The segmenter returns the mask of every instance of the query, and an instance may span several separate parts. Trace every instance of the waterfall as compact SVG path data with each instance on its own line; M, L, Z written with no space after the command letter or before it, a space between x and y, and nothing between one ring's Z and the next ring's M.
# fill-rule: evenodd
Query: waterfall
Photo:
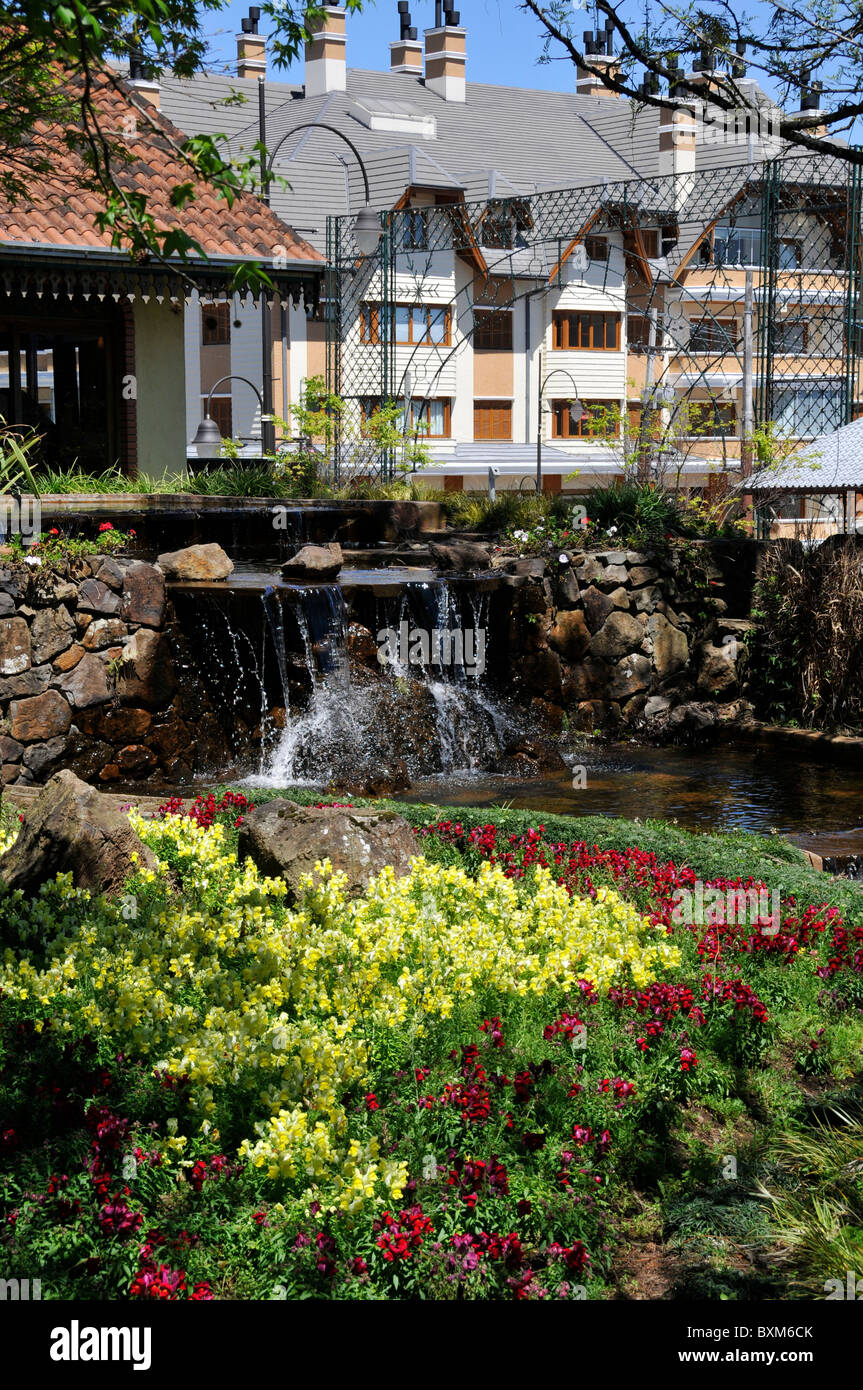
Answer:
M486 683L490 597L463 585L457 591L444 579L403 584L398 595L374 600L375 640L389 631L391 651L376 671L351 667L347 649L348 618L343 595L337 583L269 589L263 596L266 621L275 646L289 716L273 749L264 752L257 782L273 785L337 783L358 785L369 779L412 778L484 767L498 755L511 724ZM295 626L310 692L304 709L288 703L286 637Z

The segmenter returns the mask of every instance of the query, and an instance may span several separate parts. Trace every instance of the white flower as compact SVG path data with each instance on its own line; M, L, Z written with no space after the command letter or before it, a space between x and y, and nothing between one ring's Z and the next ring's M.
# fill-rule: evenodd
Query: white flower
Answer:
M569 558L567 554L561 553L559 556L559 564L569 564Z
M42 566L42 558L35 556L29 555L25 557L24 562L32 566Z
M609 535L616 535L618 530L617 526L612 526L606 529Z
M527 532L523 530L517 530L513 532L514 539L519 541L523 541L527 540L528 536Z

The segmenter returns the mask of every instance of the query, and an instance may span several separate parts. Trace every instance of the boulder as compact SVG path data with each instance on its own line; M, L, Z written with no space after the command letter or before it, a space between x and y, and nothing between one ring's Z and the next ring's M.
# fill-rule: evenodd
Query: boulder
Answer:
M61 674L57 679L57 685L76 709L84 709L107 702L111 697L112 691L105 664L98 656L88 652L70 671Z
M120 608L120 597L105 584L94 577L86 580L80 585L78 592L78 608L85 613L93 613L109 616L117 614Z
M589 629L593 633L598 632L615 606L614 598L602 593L598 588L591 586L583 591L582 600Z
M663 714L669 710L671 706L671 700L667 697L658 695L654 695L647 699L643 711L645 718L654 718L659 715Z
M152 565L135 560L124 573L121 614L125 621L155 628L161 627L164 618L166 593L164 572Z
M658 571L650 567L638 565L640 566L633 566L630 570L630 582L633 587L641 587L648 584L653 584L659 578Z
M57 690L48 690L44 694L12 701L8 713L8 733L12 738L25 744L48 740L68 732L72 721L71 711L68 703Z
M88 626L84 633L81 644L86 651L100 651L119 643L124 642L129 633L125 623L117 617L109 619L97 619Z
M329 858L334 869L347 873L348 891L352 896L361 893L371 877L390 864L398 876L408 873L411 859L420 851L408 822L395 812L366 808L305 807L289 800L278 799L261 804L248 814L240 828L238 851L240 861L250 856L261 872L271 876L281 876L289 885L294 897L301 876L311 871L317 861Z
M519 579L543 578L545 573L546 565L545 559L541 557L521 557L506 561L504 567L505 573Z
M652 648L654 665L661 679L665 679L681 669L687 664L689 657L689 645L685 634L671 624L663 614L654 612L648 620L647 631Z
M351 623L348 628L346 645L350 659L358 664L374 669L378 667L378 654L380 649L379 645L371 631L363 625L358 623Z
M62 604L56 607L48 608L38 611L32 621L30 632L33 662L37 665L50 660L71 646L74 640L76 629L74 618Z
M563 697L566 705L579 704L588 701L606 700L609 680L609 669L603 662L594 661L589 659L573 666L568 673L564 686Z
M431 543L429 549L434 563L440 570L465 572L487 570L491 567L491 553L489 547L475 542L457 541L442 545Z
M305 545L293 557L282 564L282 574L287 579L300 580L325 581L334 579L342 568L343 554L340 544L335 542L324 545Z
M17 675L27 670L31 664L31 640L28 625L23 617L12 617L0 621L0 675L7 676Z
M597 577L595 581L599 587L608 592L628 583L629 573L624 563L607 566Z
M82 781L67 768L54 774L25 813L19 834L14 844L0 859L0 879L8 889L20 889L32 893L44 882L60 872L71 872L76 886L96 892L119 890L131 874L143 867L154 868L155 858L131 828L126 815L118 810L113 801ZM131 855L138 854L134 864Z
M735 656L735 643L719 646L706 643L699 649L698 660L698 674L696 686L699 693L717 698L726 697L736 691L738 677Z
M116 592L120 592L124 588L125 566L114 558L110 556L104 556L93 561L93 573L98 580Z
M616 661L630 651L639 647L643 641L644 631L641 624L627 613L615 610L608 617L600 630L593 638L591 644L591 654L607 661Z
M580 610L559 610L549 633L549 643L556 651L569 660L576 660L585 653L591 640L584 613Z
M560 568L553 585L553 602L557 607L566 609L575 607L580 600L580 590L576 571L570 566Z
M32 774L36 780L42 780L48 771L61 761L67 747L67 737L60 735L45 742L29 745L23 755L23 762Z
M623 659L613 668L608 689L608 697L613 700L624 700L648 688L651 675L651 664L648 658L639 654L634 654Z
M85 654L84 646L78 644L74 644L56 657L53 663L53 667L56 672L66 672L71 670L75 667Z
M164 636L154 630L141 627L129 640L123 649L123 669L117 680L117 692L124 703L155 706L165 704L171 699L177 688L177 680L167 641Z
M0 681L0 700L5 700L37 695L43 693L48 687L52 678L52 668L46 664L26 671L20 675L10 677Z
M177 582L196 581L210 581L227 579L235 567L220 545L214 543L193 545L174 552L164 552L157 557L157 562L168 580Z

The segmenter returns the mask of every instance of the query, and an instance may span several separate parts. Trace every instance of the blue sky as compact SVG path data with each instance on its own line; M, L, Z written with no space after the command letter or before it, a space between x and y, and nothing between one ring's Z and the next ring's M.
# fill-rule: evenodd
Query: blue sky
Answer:
M459 8L462 23L467 29L468 81L564 91L574 90L574 67L568 59L559 59L546 64L537 64L544 48L537 20L521 11L513 0L469 0ZM380 0L364 7L362 13L348 16L348 65L353 67L380 70L389 67L389 43L398 38L399 30L396 0ZM240 20L248 11L248 1L227 5L222 12L205 16L205 31L211 39L213 57L232 66L236 54L235 35L240 29ZM420 33L434 24L434 0L413 0L411 7L412 21ZM286 72L273 70L272 75L279 80L302 81L302 59ZM578 13L578 31L590 27L590 11ZM262 18L261 31L267 33L267 24Z

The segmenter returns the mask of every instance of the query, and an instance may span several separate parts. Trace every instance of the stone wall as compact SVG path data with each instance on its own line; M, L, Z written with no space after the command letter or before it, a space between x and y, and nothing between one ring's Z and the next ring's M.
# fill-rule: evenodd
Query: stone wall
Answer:
M747 718L745 637L751 626L748 615L760 547L754 541L701 543L667 550L570 552L566 564L556 555L547 560L528 558L503 563L504 573L515 588L509 642L514 681L524 697L533 697L552 724L563 723L563 715L580 730L627 728L658 739L693 735L721 722Z
M171 643L165 629L167 613L165 577L158 566L136 560L97 557L75 561L64 576L28 563L0 568L0 754L3 784L40 782L59 766L70 767L88 780L108 783L153 775L172 780L180 762L186 775L194 769L195 724L207 715L199 691L180 691Z

